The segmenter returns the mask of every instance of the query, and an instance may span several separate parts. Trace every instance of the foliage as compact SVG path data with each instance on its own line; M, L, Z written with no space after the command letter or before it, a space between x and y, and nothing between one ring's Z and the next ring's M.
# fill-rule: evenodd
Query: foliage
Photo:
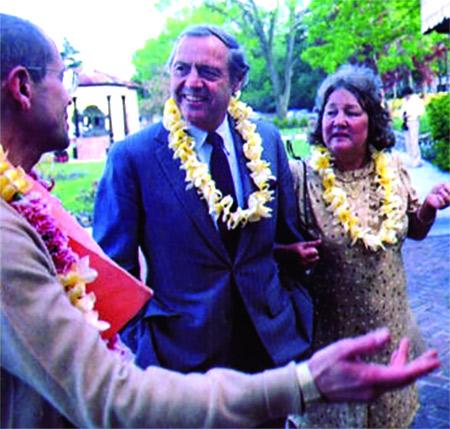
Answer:
M433 148L436 154L435 158L432 161L436 166L445 171L450 171L450 157L449 142L444 140L439 140L434 143Z
M436 68L436 64L431 64L437 56L442 57L446 51L442 46L445 42L445 36L436 34L422 35L420 29L420 0L393 0L358 2L351 0L311 0L305 22L308 27L308 41L310 45L301 56L314 67L321 67L329 73L334 72L339 65L349 62L371 66L384 76L385 84L392 85L401 78L411 79L413 75L421 81L428 79L432 68Z
M77 68L81 66L82 65L82 61L77 58L80 52L75 48L72 45L67 38L64 38L63 43L63 49L61 53L61 57L66 64L67 67L72 68Z
M434 143L433 148L436 154L433 163L443 170L450 171L450 126L449 122L450 108L450 94L446 93L437 96L430 100L426 108L427 114L429 119L429 123L432 139Z
M275 6L265 3L264 7L257 5L257 0L225 0L219 1L203 0L202 5L180 10L177 15L167 22L166 30L156 39L148 40L143 49L136 52L133 60L136 70L135 80L144 84L146 91L141 102L142 113L149 116L162 109L161 99L165 99L167 95L167 79L163 72L164 64L169 56L174 42L179 34L187 25L205 23L222 26L235 36L245 48L251 68L249 75L249 81L241 98L259 111L271 112L276 111L280 117L285 117L289 105L299 108L312 107L318 80L322 80L323 75L314 70L299 57L304 45L304 29L301 25L302 10L300 1L286 0L279 2ZM173 6L174 1L164 0L158 2L158 7L163 10ZM291 103L291 93L294 98Z
M100 162L79 162L55 163L47 158L39 163L37 168L41 176L47 180L53 180L55 184L52 194L59 198L64 207L76 217L82 224L86 225L92 218L93 206L96 184L100 178L104 168L104 161Z
M265 68L266 79L269 78L272 98L276 113L280 119L286 116L291 96L293 68L299 57L296 53L297 40L300 33L304 9L299 1L293 0L278 1L274 3L259 5L256 0L204 0L206 4L213 10L223 14L227 19L228 24L238 28L245 39L252 39L253 44L252 55L263 59Z
M304 128L308 126L309 121L307 116L303 116L299 117L285 118L279 119L281 118L275 117L273 120L274 125L278 128L280 129L284 129L299 128L299 127Z
M450 93L438 95L431 99L426 108L427 113L429 117L430 128L431 130L433 140L442 140L449 139L450 131L449 119L450 109Z

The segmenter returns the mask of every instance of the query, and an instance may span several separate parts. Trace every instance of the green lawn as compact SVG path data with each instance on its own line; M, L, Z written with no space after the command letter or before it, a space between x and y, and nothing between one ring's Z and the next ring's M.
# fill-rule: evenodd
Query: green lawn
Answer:
M310 146L307 140L307 136L305 128L294 128L292 129L284 129L280 130L283 139L286 143L287 139L291 141L293 150L295 155L300 157L304 159L308 157L310 153ZM288 153L289 157L291 157L289 153Z
M82 213L92 213L93 205L93 199L95 191L95 184L101 177L104 167L105 161L86 162L70 161L66 163L56 163L47 159L42 161L38 164L38 170L45 179L53 179L56 183L52 193L60 199L64 207L73 213L79 214Z

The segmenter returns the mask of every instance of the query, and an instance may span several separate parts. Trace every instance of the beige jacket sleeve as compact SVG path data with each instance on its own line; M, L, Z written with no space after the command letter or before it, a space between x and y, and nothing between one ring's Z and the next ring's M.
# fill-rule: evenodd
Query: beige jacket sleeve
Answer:
M0 200L1 232L1 358L2 370L16 381L2 386L2 391L11 399L15 396L13 391L21 382L31 386L34 396L44 398L55 410L80 427L250 427L280 416L299 412L301 401L294 364L257 375L246 375L230 370L212 370L205 374L184 375L155 367L142 371L132 364L124 362L107 348L96 331L85 322L80 312L70 304L55 276L55 269L48 253L36 231L4 202ZM27 408L27 397L21 397L21 403L10 404L2 420L15 421L15 425L40 426L35 412L27 421L20 421L20 413Z

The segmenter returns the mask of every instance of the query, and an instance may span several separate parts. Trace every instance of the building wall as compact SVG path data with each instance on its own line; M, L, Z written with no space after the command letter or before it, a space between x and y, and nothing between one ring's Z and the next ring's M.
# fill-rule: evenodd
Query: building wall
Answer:
M108 116L108 107L107 96L110 96L113 137L114 141L122 140L125 136L125 131L123 115L122 95L125 97L128 132L133 133L140 129L137 91L123 86L104 85L100 86L79 86L73 96L76 97L76 103L78 111L81 114L89 105L95 105L102 111L105 116ZM72 121L74 110L74 105L72 104L69 109L69 113L71 132L75 136L75 127ZM106 121L106 127L108 130L109 121Z

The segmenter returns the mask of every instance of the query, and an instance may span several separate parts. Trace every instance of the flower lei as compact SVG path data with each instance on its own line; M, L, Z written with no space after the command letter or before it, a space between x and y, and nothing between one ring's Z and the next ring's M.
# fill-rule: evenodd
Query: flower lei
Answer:
M110 327L109 323L99 320L98 313L94 310L95 296L94 292L86 293L86 284L94 281L98 273L89 267L89 257L80 258L70 247L68 237L57 227L55 219L53 218L47 205L38 192L31 192L32 186L21 167L16 168L9 163L1 145L0 146L0 190L1 198L7 202L23 217L32 225L43 240L51 256L57 271L58 278L71 304L81 311L88 323L100 331L106 330Z
M248 197L248 209L243 209L239 207L234 211L230 211L234 201L230 195L223 196L211 177L207 164L200 162L194 150L195 142L193 138L186 133L187 123L182 119L181 114L173 98L169 99L165 104L163 122L165 127L169 132L169 148L174 151L174 159L180 159L181 164L180 168L186 171L187 189L196 188L198 194L207 202L210 215L213 215L216 220L222 216L222 221L226 224L228 229L234 229L240 225L244 227L248 222L256 222L263 218L270 218L272 209L266 205L273 199L273 191L269 189L269 180L274 179L268 162L261 159L261 155L263 150L261 137L256 131L256 125L248 120L253 110L232 96L228 108L228 113L234 118L236 123L235 127L245 141L243 147L244 155L250 161L246 164L257 190Z
M332 158L330 152L324 147L314 147L310 161L310 165L321 177L324 190L322 197L326 204L328 209L337 219L340 224L349 235L352 240L352 246L360 239L368 249L375 251L380 248L385 249L383 243L394 244L398 241L397 234L402 227L401 199L394 192L394 185L397 180L393 170L389 167L389 156L382 151L372 150L372 159L374 160L377 176L375 180L382 193L381 206L378 215L384 217L378 232L374 233L367 228L361 228L359 219L351 211L346 192L336 185L335 176L332 164Z

